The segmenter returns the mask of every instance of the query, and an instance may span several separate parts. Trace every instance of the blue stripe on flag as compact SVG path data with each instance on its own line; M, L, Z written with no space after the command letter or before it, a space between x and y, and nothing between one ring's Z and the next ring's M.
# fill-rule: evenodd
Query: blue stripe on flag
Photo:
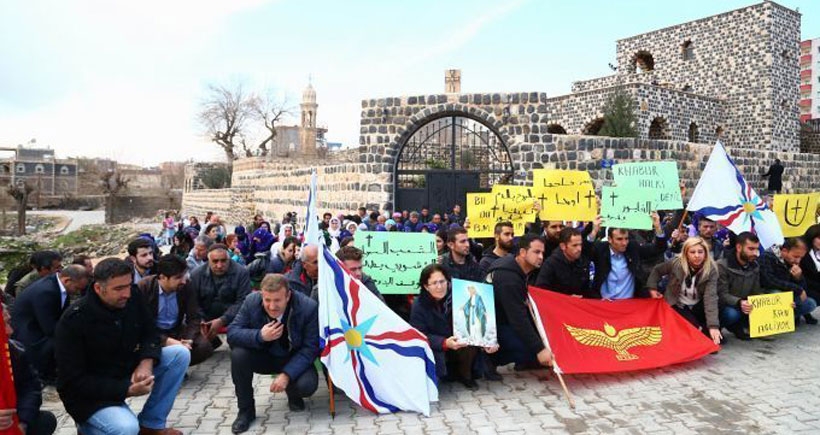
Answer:
M733 212L738 210L738 208L742 206L739 204L735 204L737 205L732 205L721 208L709 207L705 207L698 210L695 212L703 214L707 216L722 216L728 213Z
M424 349L420 347L414 346L403 347L396 344L390 343L381 344L367 341L367 345L381 349L391 350L403 356L410 357L417 357L421 359L425 362L425 367L427 376L436 383L436 376L435 363L428 358Z
M359 352L354 352L354 358L358 359L359 372L359 376L365 389L369 399L377 405L388 409L392 413L399 411L400 409L394 406L382 401L377 398L370 382L367 378L366 374L364 370L364 366L363 361Z
M344 274L329 251L328 247L323 247L322 251L323 251L324 258L333 271L335 287L339 296L342 301L345 316L349 324L353 324L352 323L348 314L348 306L349 300L347 296L347 289L345 285Z

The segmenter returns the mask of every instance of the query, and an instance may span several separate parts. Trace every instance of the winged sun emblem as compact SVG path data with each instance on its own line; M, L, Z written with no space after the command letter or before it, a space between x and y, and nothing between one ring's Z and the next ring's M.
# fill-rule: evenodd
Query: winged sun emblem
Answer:
M617 360L622 361L628 361L638 359L638 356L628 352L630 348L638 346L650 346L657 345L662 340L662 331L660 327L651 326L643 327L629 328L618 331L610 325L605 322L603 331L592 329L579 328L564 324L565 327L575 340L584 345L596 347L602 347L615 351Z

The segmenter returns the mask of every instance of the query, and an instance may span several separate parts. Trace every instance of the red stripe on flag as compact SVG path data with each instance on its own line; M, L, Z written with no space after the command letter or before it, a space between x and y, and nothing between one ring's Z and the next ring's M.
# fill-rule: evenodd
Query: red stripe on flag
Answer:
M392 340L405 341L415 339L419 339L427 341L427 337L422 334L416 330L411 329L399 332L391 331L386 332L378 335L368 335L364 338L371 340L394 339Z
M337 345L345 340L344 337L339 337L332 340L326 345L322 351L321 356L321 357L325 357L329 354L333 347Z
M357 313L360 307L359 291L359 287L355 280L354 281L351 276L350 285L350 293L353 303L351 311L351 320L354 327L358 325Z
M358 374L357 363L357 359L354 351L350 351L351 359L353 363L353 367L354 373L360 392L360 398L359 396L361 406L375 413L379 413L376 409L368 400L364 389Z

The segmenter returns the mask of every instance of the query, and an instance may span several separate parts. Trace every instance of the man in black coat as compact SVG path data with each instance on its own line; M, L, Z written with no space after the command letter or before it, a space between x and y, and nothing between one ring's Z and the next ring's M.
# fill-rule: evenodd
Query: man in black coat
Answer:
M261 283L261 290L247 297L235 319L228 329L228 341L231 347L231 374L235 389L239 411L236 419L232 425L233 434L245 432L256 417L253 386L253 373L269 374L278 373L270 387L271 393L286 392L289 409L293 411L305 410L304 398L312 395L318 387L318 374L313 364L319 353L318 306L310 297L288 288L289 281L281 274L268 274Z
M595 269L595 273L592 285L592 290L603 298L615 300L637 297L649 297L648 290L643 287L648 277L642 265L647 258L655 257L658 253L667 250L667 239L660 222L658 212L653 212L651 216L655 233L654 241L650 243L640 243L630 238L628 230L609 227L607 233L607 241L600 241L585 245ZM600 228L601 222L600 216L593 224L593 229L589 236L591 243Z
M43 382L49 384L53 384L56 378L56 365L54 353L54 340L57 324L62 314L69 306L71 296L78 294L85 288L88 282L87 270L82 266L78 265L69 265L60 272L44 277L30 285L26 290L19 295L14 307L13 319L15 334L14 338L22 343L29 355Z
M487 279L493 286L496 310L496 316L499 350L496 357L498 366L513 362L520 364L531 365L537 362L545 366L551 364L552 354L546 347L537 330L528 306L528 276L539 269L543 261L544 243L542 238L532 234L526 234L520 238L517 249L514 253L495 261L488 272Z
M190 353L181 345L161 347L157 330L152 317L138 291L132 291L133 268L123 260L110 258L100 262L94 269L94 290L69 308L58 323L56 339L56 353L58 372L57 388L66 410L78 425L81 433L179 435L180 431L165 427L168 414L172 407L190 360ZM125 402L127 397L150 394L140 414L137 418Z
M480 281L484 276L478 263L474 260L470 254L470 245L466 229L459 227L448 230L447 239L448 252L442 256L441 263L442 267L447 271L452 279L457 279L475 281Z
M221 343L217 335L226 331L226 327L232 322L247 295L251 292L250 276L246 268L230 259L227 246L220 244L215 244L208 248L207 257L207 264L199 266L191 272L190 285L196 293L197 301L202 312L202 333L217 349Z
M497 223L494 228L494 245L486 250L483 254L479 263L480 268L483 276L486 276L487 272L494 261L507 255L513 250L514 228L511 222L507 221Z
M17 409L0 409L0 432L10 430L15 412L19 420L19 426L22 433L32 435L51 435L56 428L57 421L53 413L39 410L42 404L42 386L31 365L22 345L14 340L9 340L8 347L11 363L17 402ZM9 312L0 304L5 327L5 332L7 336L13 335L13 330Z
M204 361L212 355L214 351L212 344L202 335L200 326L202 322L200 310L195 293L187 281L187 262L171 253L160 258L155 267L157 275L150 275L142 279L137 286L154 319L160 334L160 341L162 346L181 345L187 348L191 353L191 367Z
M781 163L779 159L775 159L775 163L771 165L766 173L762 174L763 177L769 177L767 189L770 193L780 193L782 188L782 176L784 172L784 168Z
M541 288L566 294L599 299L600 295L591 290L590 279L589 260L583 253L583 235L578 229L568 227L560 231L559 238L559 247L545 260L538 274L535 286Z

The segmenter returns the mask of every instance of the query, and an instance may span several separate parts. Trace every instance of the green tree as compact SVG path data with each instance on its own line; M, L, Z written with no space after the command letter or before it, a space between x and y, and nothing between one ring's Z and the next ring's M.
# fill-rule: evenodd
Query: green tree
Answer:
M619 87L608 98L603 109L604 113L604 123L598 135L613 137L637 137L635 111L636 106L630 94L623 89Z

